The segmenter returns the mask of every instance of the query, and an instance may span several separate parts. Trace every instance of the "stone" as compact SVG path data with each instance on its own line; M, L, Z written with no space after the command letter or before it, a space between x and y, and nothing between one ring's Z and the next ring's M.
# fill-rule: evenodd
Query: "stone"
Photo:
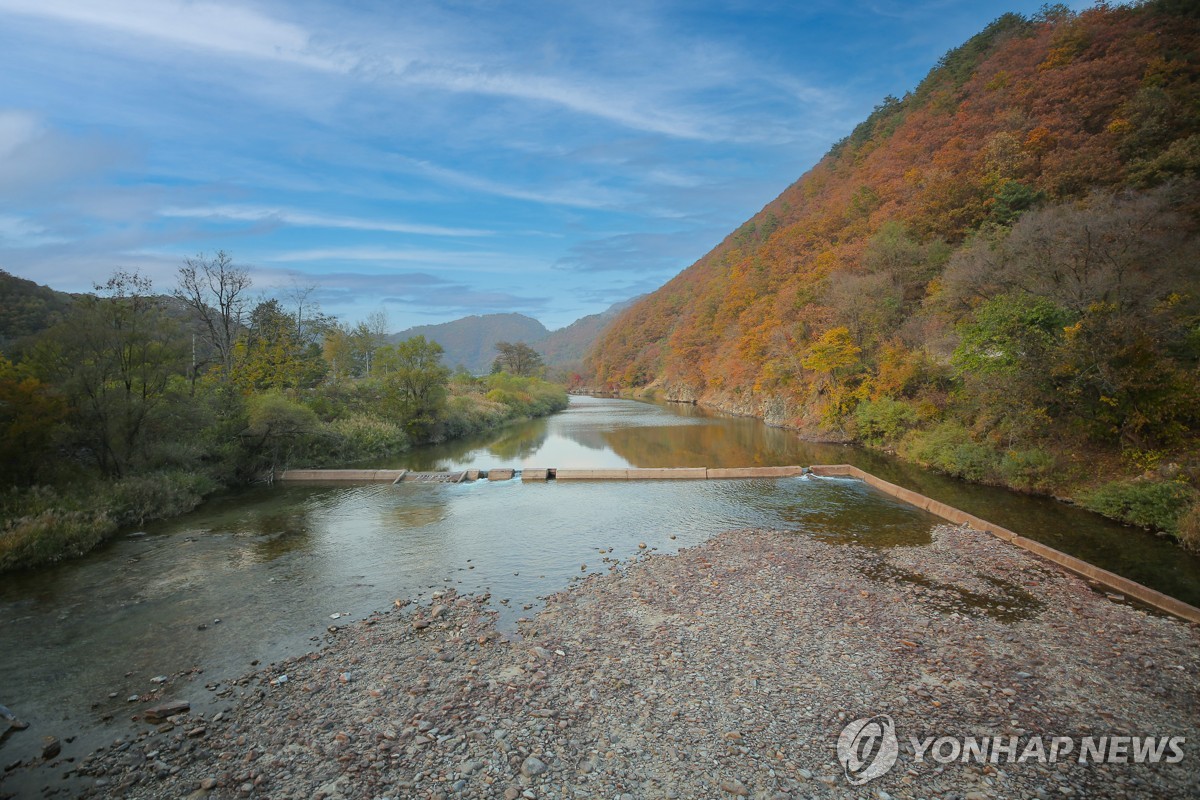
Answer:
M538 758L534 756L528 756L522 763L520 769L521 773L527 777L534 777L543 774L548 771L548 766Z
M741 797L749 796L749 790L742 782L736 779L723 779L720 784L722 790L731 794Z
M186 701L174 701L161 704L145 710L143 713L143 719L149 723L156 724L164 721L169 717L188 712L190 709L190 703Z
M45 761L53 758L60 754L61 750L61 743L57 737L51 736L46 736L42 738L41 756Z

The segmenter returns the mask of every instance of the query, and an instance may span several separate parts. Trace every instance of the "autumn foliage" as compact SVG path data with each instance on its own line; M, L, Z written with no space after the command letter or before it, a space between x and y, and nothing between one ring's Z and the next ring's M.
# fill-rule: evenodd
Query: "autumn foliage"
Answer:
M904 99L888 98L809 172L693 266L625 312L603 335L588 359L596 383L614 388L646 387L759 417L784 405L788 413L775 421L827 437L863 438L862 420L876 443L915 454L926 436L983 448L995 458L974 477L1031 488L1048 488L1048 464L1087 449L1112 451L1115 463L1151 467L1193 443L1200 410L1197 245L1200 163L1200 19L1189 4L1165 0L1132 7L1099 6L1077 14L1053 5L1031 20L1009 13L949 54Z

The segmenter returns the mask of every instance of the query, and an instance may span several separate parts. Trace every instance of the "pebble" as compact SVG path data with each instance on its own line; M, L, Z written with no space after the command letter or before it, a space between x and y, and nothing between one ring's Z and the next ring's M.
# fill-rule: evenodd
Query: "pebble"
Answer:
M534 777L543 774L548 770L548 766L542 761L534 756L528 756L522 763L520 769L521 773L527 777Z
M722 790L731 794L742 797L747 797L750 793L747 787L740 781L736 779L726 779L721 781L720 785Z
M485 600L443 589L430 606L402 605L321 640L322 649L214 685L214 712L171 714L162 734L137 721L135 734L74 763L84 797L188 797L199 788L215 795L380 800L384 797L631 798L753 797L791 800L832 792L876 800L906 798L995 797L1072 797L1188 796L1190 772L1162 769L1130 775L1135 765L1081 769L1072 762L1049 772L1042 764L912 764L906 736L923 732L1167 730L1200 727L1200 713L1177 698L1200 696L1200 675L1168 665L1200 663L1200 629L1110 602L1077 579L970 529L937 528L930 544L883 550L821 541L818 537L750 531L725 534L673 556L634 560L626 570L591 576L538 601L541 610L513 630L499 627ZM866 714L891 714L901 741L901 765L868 787L849 788L832 747L843 725ZM1017 621L992 616L999 607L1024 613ZM1015 593L1035 580L1037 597ZM1030 681L1053 670L1062 679ZM1102 724L1087 716L1100 707ZM287 674L288 684L267 685Z

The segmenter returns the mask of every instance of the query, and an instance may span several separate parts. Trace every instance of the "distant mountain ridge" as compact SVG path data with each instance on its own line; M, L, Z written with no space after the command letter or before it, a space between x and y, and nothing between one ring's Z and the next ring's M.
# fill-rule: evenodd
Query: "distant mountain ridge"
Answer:
M474 315L444 323L412 327L389 336L389 341L396 342L417 336L438 342L444 350L443 363L451 367L462 366L472 373L488 372L496 355L495 344L501 341L533 343L544 339L550 332L539 320L517 313Z
M444 348L443 362L451 367L462 366L472 373L488 373L496 355L495 344L502 341L526 343L542 354L548 366L564 366L579 363L607 326L623 311L641 298L633 298L613 305L603 312L586 316L563 328L551 331L536 319L517 313L504 313L469 316L445 323L417 326L389 335L388 340L395 343L418 335L437 342Z

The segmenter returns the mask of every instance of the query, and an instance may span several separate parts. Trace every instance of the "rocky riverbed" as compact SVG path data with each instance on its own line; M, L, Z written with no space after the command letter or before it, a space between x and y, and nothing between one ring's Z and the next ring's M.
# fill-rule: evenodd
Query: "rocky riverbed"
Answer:
M218 685L195 673L168 677L161 700L192 704L141 714L141 732L58 768L70 782L48 788L92 797L285 798L709 798L906 797L968 800L1041 797L1182 798L1200 795L1200 629L1140 610L989 536L962 528L938 527L928 546L875 549L782 532L735 531L673 556L648 556L605 575L593 575L556 594L512 636L498 632L487 598L442 593L429 604L407 605L331 631L323 649ZM1185 737L1179 763L1079 763L1076 751L1052 764L1037 759L941 763L910 742L942 737L1017 737L1019 748L1034 737ZM889 714L899 738L899 757L892 770L862 786L851 786L838 758L837 739L848 721Z

